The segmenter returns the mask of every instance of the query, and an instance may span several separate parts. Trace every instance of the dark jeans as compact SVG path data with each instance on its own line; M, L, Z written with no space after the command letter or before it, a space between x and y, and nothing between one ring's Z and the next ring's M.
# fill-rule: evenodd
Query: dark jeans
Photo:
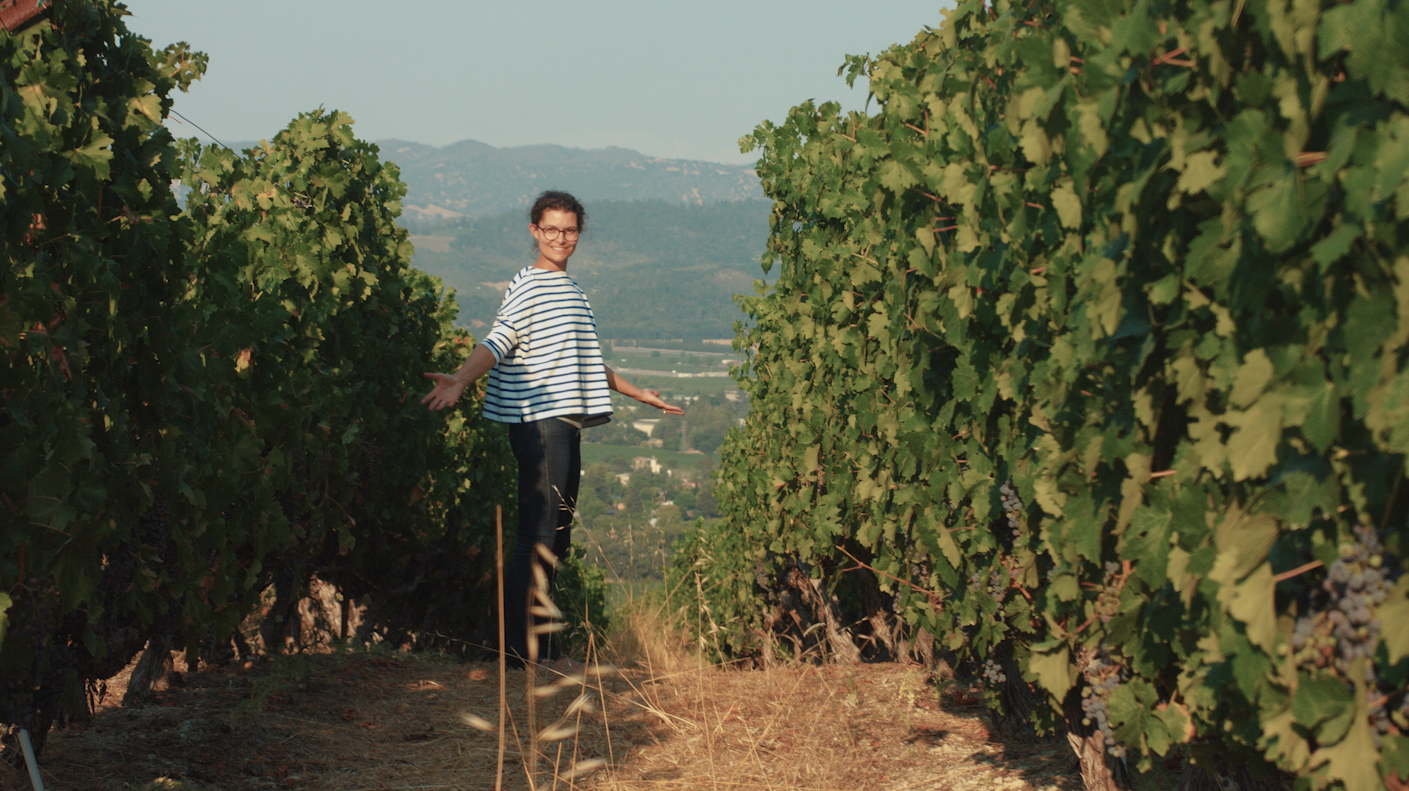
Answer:
M511 447L518 464L518 536L505 573L505 639L510 663L517 666L529 657L527 620L531 594L532 564L541 565L547 574L550 598L555 575L553 569L537 554L535 543L548 547L559 560L566 559L570 545L570 530L578 494L581 468L580 455L580 429L557 418L508 426ZM538 640L537 657L541 660L555 660L559 654L548 634Z

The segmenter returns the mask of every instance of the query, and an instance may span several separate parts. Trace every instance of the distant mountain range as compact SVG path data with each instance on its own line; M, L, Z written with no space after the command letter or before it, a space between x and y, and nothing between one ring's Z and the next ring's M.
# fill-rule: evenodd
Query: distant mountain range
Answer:
M763 277L759 261L768 240L770 201L749 200L693 205L664 201L584 201L588 212L587 229L568 270L588 294L603 339L732 338L734 322L745 318L733 301L734 294L753 294L755 278ZM411 235L416 248L415 266L441 278L444 284L456 290L460 322L481 336L492 322L509 280L536 257L523 208L492 216L458 219L430 232Z
M408 188L403 217L409 225L433 225L469 217L482 217L527 208L536 195L546 189L565 189L584 201L660 201L695 205L763 199L757 175L750 166L655 158L625 148L575 149L552 145L499 148L471 140L439 147L392 139L378 142L383 160L396 163Z

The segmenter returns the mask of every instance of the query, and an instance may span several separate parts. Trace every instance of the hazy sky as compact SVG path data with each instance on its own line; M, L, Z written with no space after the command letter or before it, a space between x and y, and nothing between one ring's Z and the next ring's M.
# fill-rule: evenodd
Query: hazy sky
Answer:
M545 143L581 148L620 146L655 156L740 163L754 158L739 154L736 141L765 119L780 121L791 107L807 99L842 101L844 107L860 109L867 97L863 79L850 91L835 72L846 54L876 53L939 23L940 0L837 1L833 0L717 0L677 3L654 0L586 0L582 2L447 0L127 0L130 28L161 46L183 40L211 56L207 77L176 100L175 109L226 143L269 138L300 112L322 107L347 111L357 120L357 136L370 140L397 138L440 146L469 138L501 147ZM197 135L193 128L172 124L179 136Z

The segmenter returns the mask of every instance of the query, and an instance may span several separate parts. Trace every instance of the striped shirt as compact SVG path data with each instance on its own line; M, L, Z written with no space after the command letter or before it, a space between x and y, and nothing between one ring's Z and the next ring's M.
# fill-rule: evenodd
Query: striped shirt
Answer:
M490 370L483 416L496 422L516 424L560 416L607 416L612 410L603 359L596 332L594 316L584 292L568 274L529 266L520 271L510 283L491 330L482 342L496 356L497 364Z

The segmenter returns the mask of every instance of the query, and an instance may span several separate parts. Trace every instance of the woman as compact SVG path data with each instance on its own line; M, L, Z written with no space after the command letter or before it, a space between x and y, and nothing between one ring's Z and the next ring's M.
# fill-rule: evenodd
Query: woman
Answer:
M603 362L591 308L582 290L565 271L586 221L586 211L572 195L550 190L540 195L531 208L529 230L537 245L538 259L513 277L491 331L454 374L425 373L436 385L422 401L435 411L454 405L466 387L488 371L489 378L483 411L485 418L508 424L511 446L519 467L519 535L505 575L506 641L510 661L519 667L529 657L527 623L532 563L539 543L551 549L560 560L566 557L570 543L570 528L579 487L581 428L608 422L611 412L609 388L670 414L683 415L683 410L662 400L658 391L642 390L625 381ZM561 659L546 640L533 655L550 661ZM550 592L554 573L549 569Z

